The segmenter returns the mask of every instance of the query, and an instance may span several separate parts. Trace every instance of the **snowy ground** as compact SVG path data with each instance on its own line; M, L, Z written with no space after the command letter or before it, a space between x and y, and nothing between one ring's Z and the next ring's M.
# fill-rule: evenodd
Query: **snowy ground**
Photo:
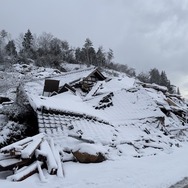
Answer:
M46 182L41 182L37 174L21 182L12 182L5 180L5 176L10 172L0 172L0 183L1 187L6 188L18 188L22 187L33 188L43 187L48 188L58 188L62 187L71 188L80 188L78 187L87 188L115 188L122 188L126 187L131 188L168 188L188 175L188 164L187 166L188 158L187 156L188 152L188 145L184 143L183 147L179 148L172 153L167 154L160 152L158 155L139 158L127 157L123 158L121 157L114 160L108 160L102 163L94 164L83 164L71 162L64 163L65 178L59 178L56 176L51 176L46 173Z

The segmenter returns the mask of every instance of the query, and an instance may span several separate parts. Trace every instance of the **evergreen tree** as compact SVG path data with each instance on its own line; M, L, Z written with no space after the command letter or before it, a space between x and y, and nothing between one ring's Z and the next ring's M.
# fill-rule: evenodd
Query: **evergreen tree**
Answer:
M158 70L159 69L154 68L152 69L151 69L149 73L150 75L150 83L155 83L159 85L160 85L161 81L160 80L160 74Z
M169 79L168 81L167 76L165 72L166 71L162 71L160 75L160 85L164 86L169 87Z
M4 29L0 31L0 64L4 64L5 62L4 63L5 59L5 48L6 44L5 40L8 35L8 34Z
M24 49L24 50L28 51L28 50L32 49L33 41L33 37L31 31L28 29L27 33L25 33L24 38L22 44L22 45Z
M11 39L5 47L6 53L8 56L16 57L17 55L16 47L14 41L12 40Z
M33 36L30 30L28 29L29 30L25 33L22 43L22 47L23 47L21 52L22 56L25 56L25 58L34 58L35 53L33 48L34 40Z

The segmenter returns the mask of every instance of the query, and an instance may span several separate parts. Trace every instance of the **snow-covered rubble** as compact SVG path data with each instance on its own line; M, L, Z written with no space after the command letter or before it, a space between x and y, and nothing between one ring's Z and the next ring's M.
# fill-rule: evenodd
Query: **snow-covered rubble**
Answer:
M94 146L91 153L100 150L101 145L107 154L107 158L110 162L104 162L103 168L109 170L109 165L112 165L112 169L119 168L128 168L132 176L137 176L136 167L133 163L140 164L136 159L142 158L142 162L147 165L147 157L150 161L155 163L154 157L156 157L156 161L160 162L164 159L169 158L163 155L168 155L172 156L175 151L180 149L182 152L182 147L187 140L188 133L187 122L187 103L179 96L171 95L167 92L166 88L155 84L140 84L134 78L130 78L123 74L119 74L119 77L115 77L106 75L107 79L97 81L89 92L85 92L78 87L81 82L95 69L92 67L79 70L69 67L70 72L61 74L47 69L33 73L35 79L28 79L22 86L22 90L27 98L27 100L35 112L38 120L39 133L45 133L48 140L53 139L54 144L48 144L45 142L39 143L38 140L22 151L22 158L26 158L31 155L30 150L40 143L43 153L37 150L36 155L42 154L42 155L52 159L49 165L48 173L52 172L54 168L57 170L61 159L52 157L53 153L60 153L63 161L73 160L71 152L84 143ZM60 87L66 83L77 90L75 95L70 91L63 92L50 97L43 96L44 81L46 76L50 76L55 79L60 81ZM129 173L126 173L126 185L133 188L143 187L147 184L141 181L146 179L145 175L140 176L139 183L134 184L133 177L130 178ZM83 172L87 171L78 164L67 163L65 169L74 169L81 168ZM76 180L76 174L71 175L68 171L67 179L63 185L72 186L70 179ZM40 169L40 163L33 164L35 169L37 168L42 180L45 180L45 172ZM88 187L99 187L100 182L103 187L110 187L109 183L98 180L98 186L94 183ZM82 181L78 183L78 187L85 185L86 183L83 179L88 177L80 174ZM170 183L175 183L171 180L165 184L162 179L158 178L160 185L170 185ZM45 152L46 144L52 148L52 154ZM157 182L153 183L149 181L147 187L157 187ZM129 160L124 167L119 164L121 160ZM123 187L124 183L112 183L112 187L116 185ZM142 165L138 165L143 171L144 174L148 171ZM118 161L118 165L113 164L109 164L112 161ZM89 166L89 169L96 172L96 168ZM153 166L157 172L160 172L154 164ZM82 151L87 151L90 149L86 147ZM120 180L123 181L121 174L119 174ZM52 146L56 145L55 152ZM112 176L111 172L106 174ZM18 67L19 70L25 67ZM134 168L131 170L131 163ZM91 177L90 181L94 181ZM22 148L15 148L21 150ZM109 179L105 176L104 178Z
M55 146L52 140L48 140L46 139L44 133L43 135L42 133L35 136L26 138L5 147L1 148L0 153L1 153L0 158L1 156L0 163L0 171L13 170L14 174L6 178L10 179L8 180L17 181L21 181L32 175L37 172L39 172L39 174L42 180L43 180L43 173L42 168L47 168L49 174L53 175L56 174L61 177L63 177L63 171L61 163L60 155Z
M186 118L184 117L187 105L181 98L169 95L166 88L155 84L139 84L134 78L130 78L120 73L119 77L109 77L105 80L96 82L88 93L84 93L78 88L76 88L76 95L69 91L58 94L51 97L42 96L42 92L44 80L33 82L27 82L24 86L25 91L32 106L38 115L39 125L39 130L54 138L56 142L63 148L67 148L71 149L77 141L73 141L74 139L68 138L68 135L80 135L76 134L81 131L82 142L88 140L95 143L100 143L109 147L117 148L121 145L130 145L135 151L133 156L143 156L147 155L148 148L154 148L153 155L156 149L168 152L172 147L181 145L180 140L186 140L187 129L182 127L186 122ZM91 68L68 72L53 78L59 79L62 85L66 83L71 84L80 82L95 69ZM123 149L117 150L118 155L126 155ZM109 123L105 124L98 123L97 119ZM108 150L113 152L114 149L109 148ZM63 145L59 143L63 140ZM183 111L179 112L180 108Z

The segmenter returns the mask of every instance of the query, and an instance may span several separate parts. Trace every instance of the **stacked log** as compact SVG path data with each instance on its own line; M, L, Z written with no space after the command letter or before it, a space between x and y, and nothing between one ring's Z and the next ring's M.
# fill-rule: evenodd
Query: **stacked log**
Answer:
M14 174L8 177L7 178L13 181L21 181L34 174L35 173L39 173L39 176L42 182L45 180L43 172L43 168L47 168L49 174L53 175L56 174L61 177L63 177L63 171L59 153L56 148L52 140L50 140L50 141L46 139L44 134L39 134L32 137L28 137L20 141L19 141L7 146L0 149L0 171L12 170Z

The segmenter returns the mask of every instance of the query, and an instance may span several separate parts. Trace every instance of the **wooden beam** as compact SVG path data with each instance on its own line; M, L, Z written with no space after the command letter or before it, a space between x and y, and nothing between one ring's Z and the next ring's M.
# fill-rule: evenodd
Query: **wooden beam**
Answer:
M95 143L93 140L85 139L80 136L69 134L68 136L76 139L87 143L91 143L91 144Z
M21 169L15 174L7 177L7 179L11 180L12 181L21 181L38 172L38 166L37 161L33 163L25 168Z

